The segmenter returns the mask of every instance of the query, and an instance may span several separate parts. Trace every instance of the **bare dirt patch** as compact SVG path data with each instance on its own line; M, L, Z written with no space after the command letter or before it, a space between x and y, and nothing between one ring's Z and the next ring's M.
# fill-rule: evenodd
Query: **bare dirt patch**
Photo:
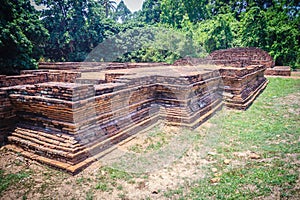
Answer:
M212 151L205 145L200 143L199 137L203 136L202 129L193 132L195 138L186 143L180 143L181 137L185 138L180 129L166 126L162 126L152 132L150 131L123 145L118 147L110 156L111 160L99 160L77 175L73 176L48 167L31 160L22 157L3 148L1 150L0 169L5 171L5 175L19 173L28 173L28 178L24 179L19 182L13 184L1 194L3 199L90 199L144 199L148 198L153 199L169 199L171 194L174 199L177 193L183 194L189 191L190 186L198 180L203 178L207 175L206 167L215 161L206 152ZM113 165L122 158L112 156L119 153L123 154L132 153L132 147L141 143L142 149L140 153L133 152L133 154L143 155L152 154L160 155L160 153L168 155L169 147L172 151L177 147L177 154L170 163L167 159L159 164L153 163L153 166L149 168L136 173L132 170L124 171L123 167L131 166L127 163L124 165ZM152 144L156 144L162 141L161 145L155 146L149 149ZM210 127L210 123L203 126ZM140 156L136 160L145 158ZM159 133L167 133L163 136ZM186 133L191 135L191 132ZM182 189L178 190L179 186ZM178 139L173 140L174 137Z

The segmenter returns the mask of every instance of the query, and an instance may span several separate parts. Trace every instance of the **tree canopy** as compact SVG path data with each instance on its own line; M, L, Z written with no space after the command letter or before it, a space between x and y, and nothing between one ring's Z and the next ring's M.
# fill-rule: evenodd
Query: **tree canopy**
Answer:
M38 60L61 61L84 61L92 51L104 42L115 38L128 36L135 30L139 30L142 35L139 39L124 41L115 43L120 50L130 42L138 44L140 40L145 40L146 45L117 56L116 61L165 61L170 62L185 55L202 56L215 50L233 47L245 47L252 46L259 47L269 52L278 65L289 65L295 68L300 66L300 2L295 0L269 0L265 1L255 0L234 1L230 0L223 1L217 0L145 0L140 11L131 13L123 0L118 5L111 0L35 0L35 4L45 6L41 11L36 11L29 1L21 0L3 0L0 10L1 19L0 48L1 53L0 62L2 73L15 73L19 70L36 68ZM155 39L145 39L145 31L153 35ZM174 45L175 38L179 39L176 48L165 48ZM190 52L194 47L194 53ZM129 44L133 46L139 45Z
M0 38L0 70L1 74L14 74L18 73L22 69L33 69L37 67L37 61L40 54L43 54L43 48L45 44L45 41L49 35L47 30L43 25L36 10L30 5L29 1L23 0L14 1L8 0L4 0L1 2L0 13L0 31L1 29Z

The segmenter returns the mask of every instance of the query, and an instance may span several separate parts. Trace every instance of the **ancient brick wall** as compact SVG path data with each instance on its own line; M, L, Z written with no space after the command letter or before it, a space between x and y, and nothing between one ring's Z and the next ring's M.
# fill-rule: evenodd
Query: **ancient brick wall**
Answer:
M14 76L10 76L0 75L0 88L3 87L7 87L19 85L31 85L39 83L49 82L53 81L58 82L74 82L79 76L80 78L80 72L66 71L56 71L54 70L50 71L46 71L40 70L42 71L36 70L33 71L27 70L21 72L21 75Z
M42 70L69 70L90 71L98 71L99 69L100 68L109 70L118 69L138 68L143 67L153 67L167 65L169 64L165 63L127 63L107 62L40 62L39 65L39 69Z
M12 149L41 162L75 173L82 169L95 160L97 155L113 145L162 120L167 124L192 128L197 127L222 107L223 102L229 107L240 109L247 109L268 82L264 77L265 65L251 65L244 67L217 67L206 65L198 68L190 67L181 67L153 64L130 64L126 63L110 66L110 70L102 65L97 67L67 70L48 69L31 71L23 71L20 80L15 77L0 77L4 86L0 90L0 117L1 123L6 119L18 117L18 122L5 127L0 126L0 130L14 127L8 139ZM105 69L105 82L98 82L88 81L84 84L75 80L86 72L98 72ZM29 76L41 78L32 80L24 78Z
M219 108L221 104L221 99L216 93L221 78L214 72L203 72L197 75L180 77L150 76L133 76L128 72L126 76L115 78L116 83L109 83L97 85L91 85L72 83L48 82L16 88L10 90L10 100L20 120L9 138L9 142L19 148L21 147L31 154L35 154L39 161L65 169L71 172L76 172L89 163L90 153L96 154L131 136L162 119L173 125L179 125L194 128L198 126L215 111L215 107Z
M245 67L251 65L262 65L268 68L273 67L274 67L275 63L270 55L265 51L261 49L253 47L250 47L246 48L233 48L221 50L218 50L211 53L207 58L207 60L211 61L213 64L226 66L239 67Z

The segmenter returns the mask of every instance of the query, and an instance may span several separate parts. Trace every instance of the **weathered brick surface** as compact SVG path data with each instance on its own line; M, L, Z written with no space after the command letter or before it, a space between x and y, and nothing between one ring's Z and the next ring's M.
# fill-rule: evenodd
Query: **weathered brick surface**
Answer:
M272 58L267 52L260 49L258 48L250 47L248 48L234 48L222 50L219 50L215 51L209 55L207 59L211 61L212 61L213 64L226 66L239 67L245 67L251 65L263 65L267 68L272 67L274 67L275 63Z
M21 85L41 83L54 81L55 82L73 82L77 79L76 78L80 77L80 72L66 71L48 71L40 70L42 71L37 70L29 71L31 70L26 70L21 72L21 75L15 76L0 76L0 88L3 87L8 87L12 86Z
M10 132L13 127L14 127L16 120L16 116L12 105L8 95L7 91L3 90L0 90L0 144L2 144L5 140L7 136L8 132Z
M257 95L263 90L267 83L267 79L264 76L265 67L261 65L257 66L250 66L240 69L238 68L234 70L232 69L228 70L225 68L219 69L222 76L224 87L224 92L223 97L225 105L232 108L239 109L247 109L251 104L254 100Z
M225 66L238 67L238 68L242 67L246 67L250 65L262 65L266 67L267 68L271 68L275 66L275 63L270 55L265 51L261 49L253 47L250 47L246 48L234 48L218 50L213 52L205 58L203 59L195 58L191 58L189 57L177 60L174 64L174 65L179 66L188 65L192 65L207 64Z

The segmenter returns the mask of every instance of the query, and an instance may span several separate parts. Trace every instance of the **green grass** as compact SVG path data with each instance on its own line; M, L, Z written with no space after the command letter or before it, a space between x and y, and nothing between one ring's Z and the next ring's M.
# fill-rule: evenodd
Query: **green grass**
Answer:
M94 199L94 195L92 191L93 190L89 190L86 194L86 200L93 200Z
M209 122L217 125L218 128L214 130L217 137L211 145L211 149L216 149L217 154L211 158L217 161L209 167L219 169L219 175L220 181L216 183L210 182L216 175L209 171L206 178L198 181L196 186L190 187L190 192L186 195L181 195L181 198L188 199L251 199L259 197L267 197L277 191L280 198L300 197L300 193L299 188L295 187L299 178L300 137L299 112L300 107L299 102L300 80L275 78L270 78L270 82L268 86L265 90L247 111L223 110L213 117ZM237 157L234 152L247 152L251 151L261 156L258 160L242 157ZM229 159L233 162L228 165L223 163L224 159ZM211 134L209 128L205 134ZM298 109L298 113L292 111ZM298 96L294 95L298 92Z
M172 196L177 195L182 195L183 193L183 189L181 186L180 188L173 190L169 190L165 192L164 191L164 196L167 198L172 198Z
M118 185L117 181L119 180L126 181L129 183L134 177L134 176L127 172L116 169L109 167L101 167L100 170L100 172L97 177L97 183L95 187L96 190L101 190L99 191L105 192L112 191L114 187L115 188L118 190L122 190L123 188L123 186L122 185Z
M108 191L110 189L106 183L99 182L96 186L96 189L99 190L104 191Z
M143 145L141 144L136 144L130 147L129 150L136 153L146 153L150 152L157 151L167 144L170 139L171 136L166 134L157 128L156 128L151 131L145 140Z
M104 172L107 180L107 178L111 180L116 180L120 179L128 181L134 177L131 174L121 170L116 169L109 167L105 167L101 168L103 172Z
M13 185L17 184L22 180L26 179L27 178L31 175L30 174L26 172L21 172L13 174L5 174L5 171L0 169L0 194L7 189L7 188L12 186Z

